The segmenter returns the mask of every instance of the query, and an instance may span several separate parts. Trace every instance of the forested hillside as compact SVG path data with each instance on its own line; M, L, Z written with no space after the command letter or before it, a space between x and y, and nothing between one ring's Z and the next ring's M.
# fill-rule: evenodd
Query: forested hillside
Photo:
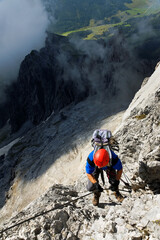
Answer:
M82 1L74 0L57 0L53 1L49 0L43 0L49 15L51 23L49 27L49 31L60 34L72 36L73 34L79 37L87 39L96 39L112 35L114 28L121 28L125 29L125 31L130 33L133 29L136 33L135 24L141 22L145 22L147 17L147 21L153 21L155 18L154 24L157 24L159 19L160 6L160 2L157 0L93 0Z
M64 32L68 31L73 30L87 26L90 24L91 19L93 19L96 21L101 20L105 20L105 22L108 22L108 17L110 17L118 12L119 10L124 11L128 9L128 7L124 4L132 2L131 0L107 0L109 1L103 0L89 0L85 1L73 0L61 0L56 2L56 4L49 4L48 6L48 11L53 14L53 9L55 10L54 14L57 21L54 27L53 26L54 31L61 33ZM51 9L49 6L52 6Z

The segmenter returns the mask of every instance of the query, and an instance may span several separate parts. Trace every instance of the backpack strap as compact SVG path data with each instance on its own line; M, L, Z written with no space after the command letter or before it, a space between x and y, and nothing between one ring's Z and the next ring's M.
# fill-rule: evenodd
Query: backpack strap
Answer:
M117 157L113 159L112 157L111 167L112 166L116 165L119 159L118 156Z
M89 158L88 156L87 161L90 165L91 167L95 167L95 163L89 159Z
M96 166L95 171L99 176L100 173L103 185L105 185L104 175L103 170L99 168Z
M104 174L102 169L100 169L101 178L103 183L103 185L105 185Z

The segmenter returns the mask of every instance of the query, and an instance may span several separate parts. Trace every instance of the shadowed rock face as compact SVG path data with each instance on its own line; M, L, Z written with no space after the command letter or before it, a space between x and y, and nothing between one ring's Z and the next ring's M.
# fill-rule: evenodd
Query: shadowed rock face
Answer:
M1 103L0 106L0 117L1 115L0 120L0 128L3 127L6 122L9 118L9 110L8 112L9 107L7 103Z
M152 66L148 63L136 58L136 56L132 54L123 37L115 38L108 42L102 41L89 41L91 42L82 41L81 43L69 41L67 38L53 34L49 34L44 48L39 51L33 51L28 55L25 58L21 65L17 81L10 87L9 94L10 124L11 122L12 132L16 132L28 120L32 125L36 125L47 118L53 111L56 112L71 103L78 103L90 95L101 95L101 98L106 98L106 89L107 91L107 98L109 99L121 93L120 97L125 98L126 95L125 103L130 101L140 86L142 79L151 72ZM130 89L128 93L128 88Z
M84 91L79 90L72 78L64 79L63 75L65 70L61 65L56 59L60 52L65 54L68 59L71 63L75 61L73 56L68 52L62 50L61 48L69 46L68 41L64 38L54 35L51 37L46 42L46 47L39 52L33 51L25 58L21 65L19 73L18 81L14 85L10 93L11 104L10 111L10 119L13 133L19 129L19 128L25 121L30 120L33 124L37 124L44 119L50 115L53 110L55 111L60 109L72 102L81 100L87 96L87 89L84 88Z
M159 239L160 226L159 213L160 197L159 190L160 176L159 178L160 162L160 116L160 88L160 65L150 78L144 82L142 88L138 91L128 109L124 114L121 126L113 133L118 140L120 145L120 149L119 156L122 161L125 175L121 177L132 186L132 191L128 192L121 180L120 185L120 191L125 197L124 201L120 204L115 198L114 194L109 190L102 193L99 207L94 207L91 202L92 198L91 194L86 196L86 189L87 179L84 168L90 147L85 145L85 141L89 143L89 137L93 131L88 126L93 118L100 126L99 118L98 107L93 109L92 114L89 110L91 104L87 104L87 100L73 107L71 115L66 109L67 120L63 121L66 115L58 116L52 116L47 121L28 132L27 135L14 145L7 155L0 158L1 164L1 189L5 190L9 182L11 186L7 194L6 203L0 214L2 223L6 222L6 224L0 227L0 231L14 225L14 227L4 232L2 237L7 240L14 239L57 239L67 240L76 239L88 240L93 238L98 239L127 239ZM33 194L38 191L38 185L41 188L49 183L49 178L54 178L55 174L58 175L58 169L62 172L62 163L66 162L66 167L71 160L72 164L72 168L63 167L66 174L64 178L78 172L78 168L82 173L73 186L66 186L58 184L51 187L42 195L33 201L25 208L21 208L18 214L11 218L8 222L4 220L3 214L11 207L15 206L21 200L18 196ZM45 163L45 170L50 167L51 162L53 167L53 157L57 160L58 154L62 155L61 164L52 169L49 173L44 174L42 164ZM68 129L73 130L72 134L73 145L68 140ZM67 149L67 143L71 154L61 154ZM40 175L47 178L42 178L43 184L38 183L38 178L40 181ZM107 127L108 123L103 114L103 121ZM86 108L88 115L84 113L83 103ZM27 184L29 191L25 191ZM104 115L106 106L104 106L103 111ZM13 199L16 204L11 204ZM56 134L58 138L56 142ZM56 148L58 153L56 156ZM108 187L108 181L106 183Z

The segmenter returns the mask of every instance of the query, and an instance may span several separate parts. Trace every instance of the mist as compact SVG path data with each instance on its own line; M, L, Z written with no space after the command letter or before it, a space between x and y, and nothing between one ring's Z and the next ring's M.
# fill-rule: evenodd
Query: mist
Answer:
M160 8L160 0L155 0L153 1L148 3L148 7L149 6L147 10L149 12L150 9L155 9L153 10Z
M38 50L44 46L46 35L46 31L48 24L48 17L43 5L40 0L1 0L0 3L0 102L3 102L5 97L4 92L5 87L7 86L16 79L19 71L20 64L26 55L30 53L30 51L34 49Z
M112 28L104 35L104 39L86 41L78 38L82 35L72 34L67 38L53 34L48 31L46 45L40 52L34 52L26 58L22 66L17 84L12 88L13 90L9 96L9 100L11 104L10 120L13 132L17 131L26 120L31 120L32 124L37 124L51 114L53 110L58 111L63 107L72 102L76 103L90 96L95 101L101 103L108 103L112 101L117 102L117 105L124 106L128 105L139 88L144 78L149 76L153 68L151 55L145 56L147 48L143 48L150 31L154 36L154 24L149 27L148 17L144 17L141 23L138 17L136 22L134 21L129 33L127 28L123 27ZM45 11L39 1L37 0L31 12L35 12L33 10L37 4L43 13L41 16L44 24L41 33L42 39L41 43L43 43L48 20ZM33 56L38 56L37 61L31 61ZM47 0L42 4L44 4L47 14ZM152 53L151 43L148 48ZM30 32L33 29L29 26ZM31 45L31 50L35 48ZM31 90L36 88L36 92ZM26 46L29 43L25 42ZM24 91L22 92L22 85Z
M143 67L143 60L141 63L140 59L137 59L134 48L130 45L128 41L119 32L114 30L114 40L109 44L107 44L107 40L97 41L86 41L75 38L71 38L70 41L78 52L83 54L85 56L82 63L81 67L79 69L79 65L75 64L70 65L70 61L67 60L67 53L61 52L58 57L59 64L63 67L64 71L63 76L64 81L69 81L71 80L75 82L79 89L84 90L85 84L88 81L89 91L89 95L94 95L100 101L109 101L116 97L119 102L130 102L133 97L135 93L139 88L144 78Z

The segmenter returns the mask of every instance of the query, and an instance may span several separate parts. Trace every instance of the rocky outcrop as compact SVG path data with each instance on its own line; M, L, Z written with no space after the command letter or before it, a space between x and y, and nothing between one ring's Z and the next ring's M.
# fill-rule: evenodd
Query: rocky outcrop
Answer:
M77 102L83 99L87 96L87 88L84 87L80 88L72 76L64 76L64 72L68 72L67 71L61 62L58 62L58 58L63 55L64 55L66 61L70 62L70 65L76 65L77 69L81 66L80 61L83 59L80 56L78 62L75 62L76 54L74 49L67 50L71 48L71 45L65 37L58 36L53 34L54 35L50 35L46 41L46 46L38 52L39 51L32 51L24 60L21 65L17 82L13 86L10 91L10 121L12 128L13 132L17 131L24 122L29 121L34 125L38 124L43 120L47 118L52 112L60 109L72 102ZM82 81L78 83L85 86L85 83L81 77Z
M6 122L9 118L9 110L8 112L9 107L7 103L1 103L0 106L0 117L1 115L0 122L0 129L4 126Z
M143 83L141 88L136 94L133 100L125 114L122 125L120 129L117 133L118 138L121 146L120 149L121 149L120 153L121 157L125 163L130 165L131 174L132 178L139 177L145 184L145 186L149 186L153 190L158 193L160 193L159 187L160 185L160 177L159 173L160 169L160 77L160 66L158 66L155 71L153 75L148 79L147 83Z
M119 204L112 195L106 193L102 193L101 201L98 209L91 204L91 196L83 192L77 192L73 187L69 186L55 185L47 192L38 199L33 202L16 216L11 219L9 223L5 224L3 233L1 233L1 239L10 240L17 239L34 239L38 240L42 239L51 240L72 240L107 239L136 240L159 239L160 228L158 214L157 212L159 208L160 200L160 195L154 195L149 191L143 196L144 191L133 193L127 197L122 204ZM11 229L6 229L11 227Z
M160 121L159 117L160 101L159 89L160 83L160 65L153 74L137 93L135 97L124 115L122 123L115 133L120 145L120 157L123 163L124 173L122 179L129 179L129 182L132 186L132 191L128 192L121 180L120 191L125 197L122 203L117 202L114 196L110 190L105 190L101 195L99 207L92 206L92 194L86 192L87 177L86 177L83 168L81 177L74 183L74 186L54 185L40 197L33 201L25 208L3 225L0 230L1 238L7 240L19 239L29 240L27 239L66 240L88 240L92 239L123 240L146 240L150 239L155 240L160 240L160 219L159 204L160 206L159 177L160 164L159 157L159 149ZM69 176L77 170L79 165L84 165L81 160L83 159L82 155L85 148L83 144L80 156L76 158L79 150L76 148L69 157L75 159L74 165L79 161L77 167L73 166L73 172L69 171ZM60 126L59 119L50 119L48 127L43 126L46 133L51 134L48 129L54 124L59 124L59 132L64 136L68 135L66 130L62 134L62 125L64 126L64 121ZM17 150L23 148L22 141L17 144ZM36 149L32 145L34 156L36 162ZM43 150L46 160L46 154L48 150L45 146ZM84 139L77 138L80 147L80 142L84 142ZM84 108L79 107L79 112L84 112ZM24 158L25 154L21 152L20 159ZM85 128L89 136L91 129ZM74 115L72 124L77 122ZM21 166L29 163L22 161ZM84 118L82 123L90 121ZM34 165L32 169L37 169L37 165ZM67 155L65 155L63 160L67 160ZM83 132L79 127L77 131ZM40 133L38 138L34 137L40 141ZM19 166L14 172L20 170ZM15 182L14 188L19 184ZM72 134L76 137L76 131ZM13 148L10 154L15 152ZM34 179L38 184L38 178ZM41 127L41 134L44 135ZM28 184L33 184L31 180ZM53 146L53 138L51 143ZM41 152L38 145L38 150ZM69 169L65 168L66 172ZM60 161L60 168L62 163ZM108 189L108 183L106 187Z
M21 65L17 82L16 81L8 91L9 98L10 120L13 133L20 129L23 124L28 121L30 127L39 124L41 121L46 119L52 112L56 112L71 103L77 103L84 99L89 95L95 96L98 94L109 99L118 95L124 102L129 102L139 87L143 78L151 72L152 67L149 63L144 61L133 54L131 49L125 42L124 38L119 35L107 42L103 41L83 41L71 42L67 38L53 34L49 34L46 43L45 47L38 52L33 50L29 55L27 55Z

